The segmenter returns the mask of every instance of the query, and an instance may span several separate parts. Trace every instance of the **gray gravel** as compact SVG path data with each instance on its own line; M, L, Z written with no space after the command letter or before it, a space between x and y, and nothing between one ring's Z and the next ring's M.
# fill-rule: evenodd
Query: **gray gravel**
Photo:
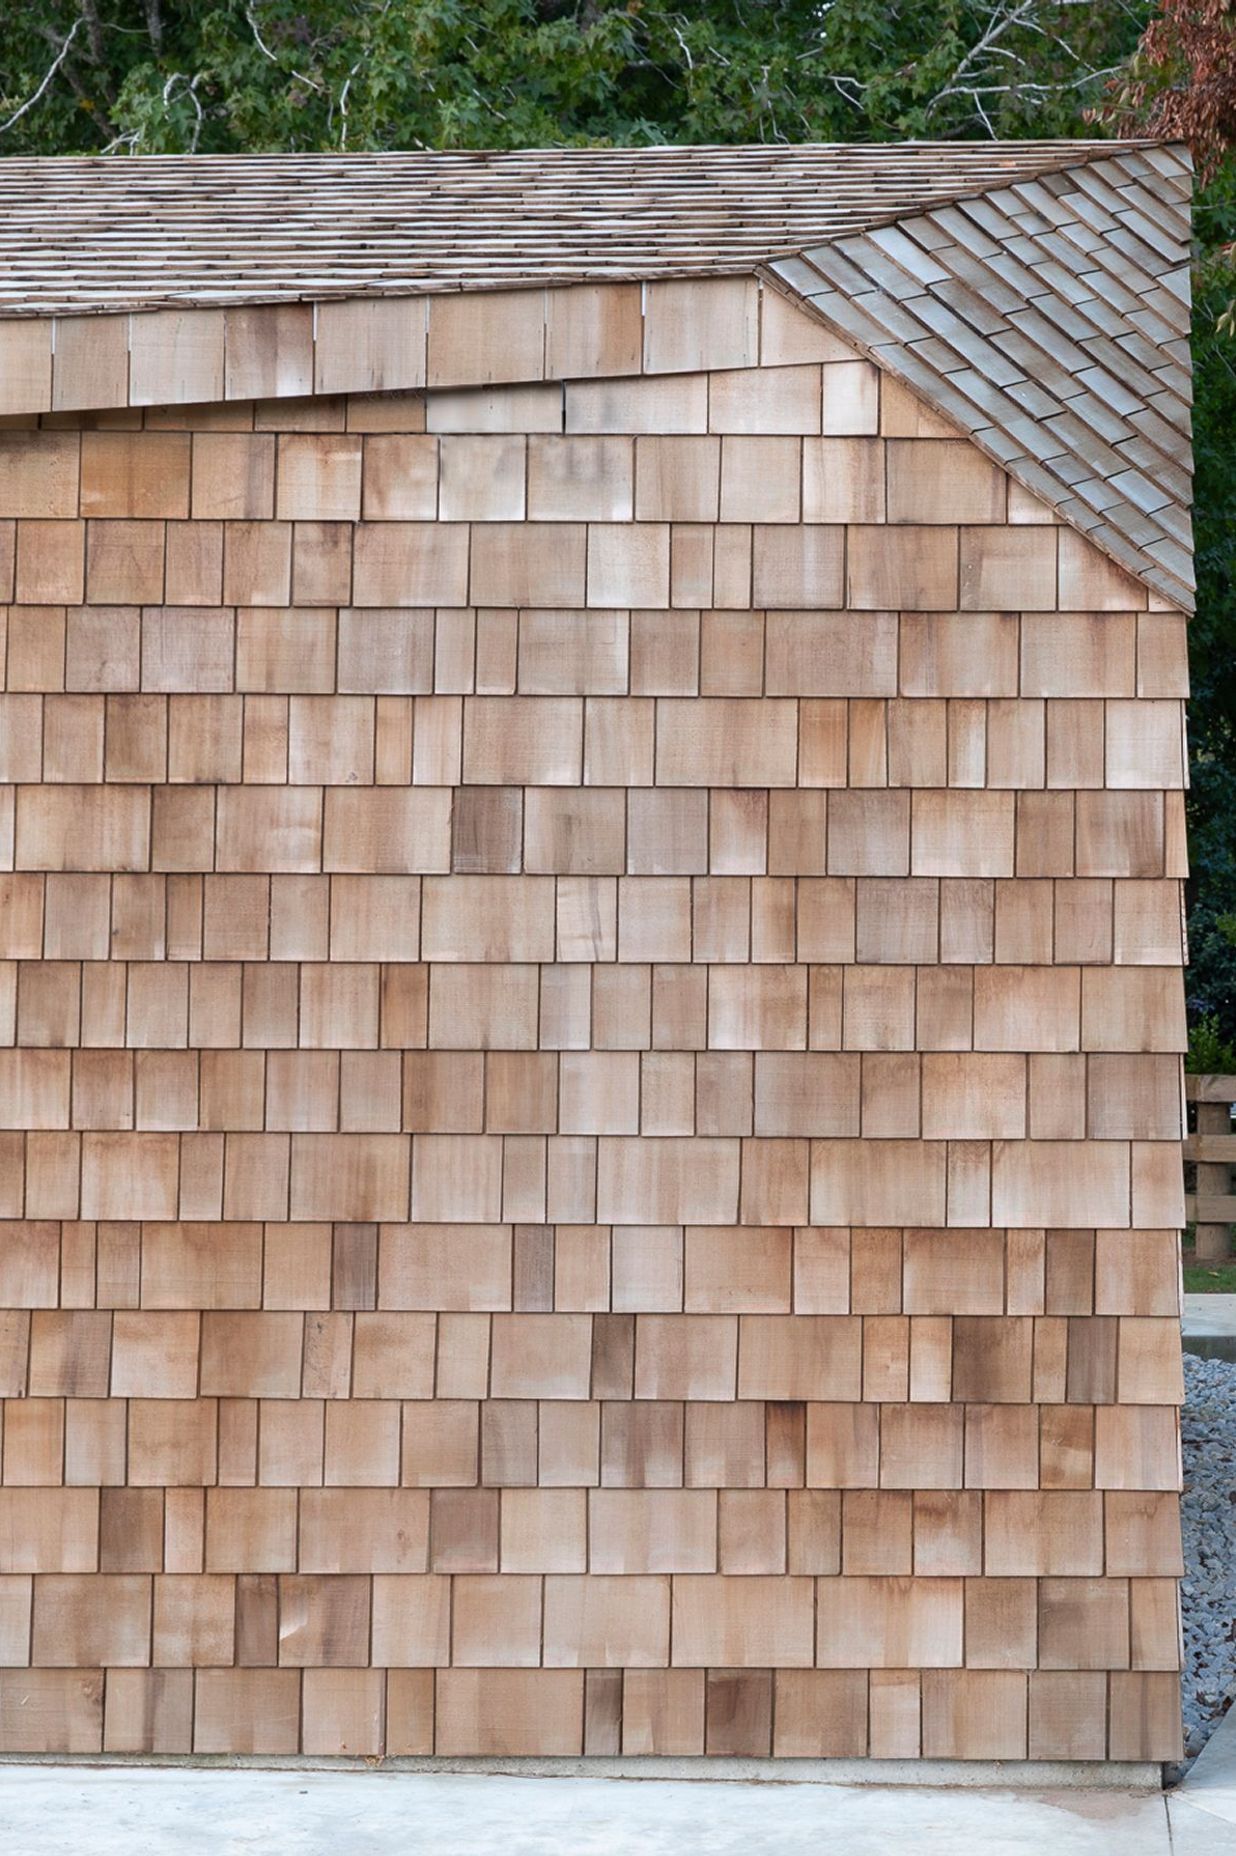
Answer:
M1198 1754L1236 1694L1236 1364L1184 1354L1186 1402L1182 1415L1184 1494L1182 1509L1185 1575L1181 1588L1184 1644L1183 1695L1186 1759Z

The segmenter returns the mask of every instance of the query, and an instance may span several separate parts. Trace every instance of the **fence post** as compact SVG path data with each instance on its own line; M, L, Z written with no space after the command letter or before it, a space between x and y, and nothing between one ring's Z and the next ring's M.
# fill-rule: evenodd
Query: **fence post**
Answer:
M1196 1106L1196 1136L1186 1145L1197 1153L1195 1199L1197 1221L1195 1225L1195 1260L1199 1263L1218 1263L1232 1259L1231 1221L1215 1222L1215 1215L1230 1209L1230 1175L1236 1152L1230 1160L1224 1157L1224 1149L1229 1145L1236 1150L1231 1124L1232 1078L1195 1077L1189 1079Z

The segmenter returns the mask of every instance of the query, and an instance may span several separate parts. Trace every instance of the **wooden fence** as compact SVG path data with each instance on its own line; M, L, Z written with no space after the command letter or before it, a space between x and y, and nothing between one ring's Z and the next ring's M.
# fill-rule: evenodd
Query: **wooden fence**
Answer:
M1236 1101L1236 1075L1190 1075L1186 1077L1186 1095L1195 1112L1194 1128L1185 1141L1185 1159L1196 1164L1195 1190L1186 1197L1186 1217L1195 1224L1195 1259L1200 1263L1226 1260L1232 1256L1232 1228L1236 1221L1236 1194L1232 1189L1232 1171L1236 1166L1236 1134L1232 1130L1232 1109Z

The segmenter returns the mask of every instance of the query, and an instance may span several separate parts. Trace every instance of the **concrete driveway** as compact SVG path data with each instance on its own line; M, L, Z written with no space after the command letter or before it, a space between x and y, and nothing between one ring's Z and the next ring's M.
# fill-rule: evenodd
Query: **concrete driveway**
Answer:
M1160 1793L1086 1789L1052 1792L600 1778L526 1778L407 1772L210 1770L7 1766L0 1768L0 1851L10 1856L241 1856L495 1856L807 1856L959 1856L1212 1856L1236 1851L1236 1786L1195 1784L1167 1799Z

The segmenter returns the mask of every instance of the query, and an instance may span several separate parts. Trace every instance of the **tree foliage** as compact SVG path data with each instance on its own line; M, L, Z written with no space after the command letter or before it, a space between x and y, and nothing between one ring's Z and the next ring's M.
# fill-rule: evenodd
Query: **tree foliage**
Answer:
M1236 442L1236 312L1236 17L1231 0L1161 0L1126 71L1100 112L1106 125L1118 131L1170 137L1188 142L1204 184L1194 213L1198 245L1193 326L1195 485L1194 511L1198 606L1190 634L1192 695L1190 726L1192 788L1189 797L1191 877L1188 916L1190 948L1189 1003L1196 1028L1208 1027L1230 1047L1236 1040Z
M1103 115L1111 123L1136 133L1189 142L1203 179L1209 181L1219 173L1236 141L1236 32L1231 0L1161 0L1161 7L1146 27L1125 78Z
M0 146L6 153L247 151L864 139L1068 133L1136 43L1147 0L730 0L282 0L43 0L6 21L0 64Z
M1189 141L1206 185L1199 201L1195 329L1198 613L1192 625L1191 1008L1218 1038L1236 1041L1236 446L1236 269L1236 0L39 0L9 9L0 43L0 154L134 154L826 140L849 141L1144 133Z
M1189 631L1192 693L1189 728L1191 749L1189 929L1190 951L1189 1000L1193 1014L1214 1016L1226 1041L1236 1042L1236 441L1236 349L1231 332L1231 303L1236 284L1230 246L1236 235L1236 177L1230 157L1220 165L1197 218L1207 244L1197 270L1194 346L1195 540L1199 603Z

